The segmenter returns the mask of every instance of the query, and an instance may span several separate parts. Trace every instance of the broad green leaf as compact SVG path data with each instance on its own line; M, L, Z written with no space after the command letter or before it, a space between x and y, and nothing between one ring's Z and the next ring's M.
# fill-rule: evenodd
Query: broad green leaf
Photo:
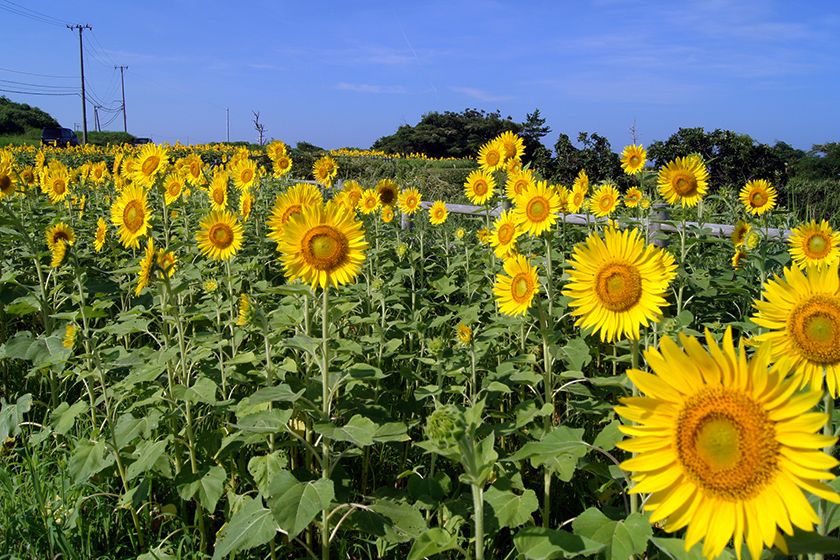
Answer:
M594 446L604 450L609 451L615 448L615 445L623 439L623 435L619 430L620 423L618 420L614 420L606 425L596 437L593 443Z
M286 456L282 455L280 451L275 451L267 455L255 456L250 459L247 467L249 472L253 477L260 492L264 495L268 494L269 486L274 476L288 466L288 460Z
M432 528L421 534L414 542L408 554L407 560L420 560L449 550L458 549L457 537L452 535L447 531L441 528Z
M584 429L574 429L563 426L559 426L547 434L539 441L526 443L516 452L510 456L510 460L520 460L529 459L532 466L536 468L544 465L557 475L561 480L568 482L572 477L579 459L586 455L588 449L582 440Z
M300 482L288 471L284 470L278 473L271 482L269 490L268 502L275 519L280 528L292 538L302 532L322 510L328 508L334 497L334 491L333 482L328 479L318 479L314 481Z
M582 371L586 365L590 363L591 359L590 350L584 338L581 337L570 340L562 349L569 370L573 370Z
M625 560L635 554L643 554L647 547L647 543L652 535L652 529L644 515L637 513L631 514L626 520L616 521L609 518L596 508L589 508L576 518L572 525L575 533L606 545L605 552L607 560Z
M492 485L486 491L484 495L486 515L495 518L498 528L514 528L531 521L533 512L537 510L539 505L535 492L529 488L520 496L509 490L501 490Z
M15 404L9 404L4 400L0 400L0 442L4 441L10 436L17 436L20 432L20 424L23 420L23 415L31 409L32 395L28 393L19 397Z
M580 556L591 556L604 549L605 545L582 536L573 534L563 530L538 527L527 527L520 530L513 538L516 549L526 560L550 560L558 558L572 558Z
M407 434L407 426L402 422L389 422L379 426L373 436L373 441L378 442L409 441L411 438Z
M840 540L835 536L822 536L815 532L805 532L797 529L792 536L784 536L788 549L789 555L808 554L840 554Z
M183 482L178 485L178 493L181 498L188 501L198 494L198 500L207 511L214 511L217 503L223 492L223 486L226 479L226 472L223 466L214 466L196 474L182 474Z
M673 560L704 560L701 547L699 543L693 547L688 551L685 550L685 543L684 539L672 538L652 538L651 542L669 557ZM719 560L723 560L728 556L728 551L726 548Z
M207 377L199 377L193 385L185 390L182 399L188 402L195 403L215 404L217 402L216 395L218 387L214 381Z
M71 476L76 483L81 483L87 480L93 475L99 472L113 463L113 456L109 454L106 457L106 447L104 441L100 440L96 441L84 440L80 440L76 445L73 455L70 458L68 466Z
M137 459L126 468L126 477L129 481L141 474L149 471L157 462L165 451L168 443L167 439L162 441L144 442L136 447L134 455Z
M404 502L387 499L378 499L369 506L369 510L386 518L389 522L385 529L385 539L389 542L404 542L419 537L427 528L426 521L418 508Z
M63 402L51 412L51 424L55 433L65 435L73 426L78 415L85 413L88 409L88 404L84 401L79 401L69 406L67 402Z
M334 441L343 441L352 443L360 447L368 446L374 444L374 436L377 432L380 426L371 420L363 416L356 414L344 426L338 427L330 423L315 424L315 431L320 434Z
M264 507L261 499L255 499L245 495L242 500L242 506L218 532L213 559L218 560L236 552L253 548L270 542L274 537L277 531L277 526L270 509Z
M176 556L168 552L160 546L157 547L146 552L138 556L136 560L177 560Z
M272 409L247 415L239 419L235 427L243 432L258 433L278 433L283 431L285 426L291 418L293 411L289 410Z

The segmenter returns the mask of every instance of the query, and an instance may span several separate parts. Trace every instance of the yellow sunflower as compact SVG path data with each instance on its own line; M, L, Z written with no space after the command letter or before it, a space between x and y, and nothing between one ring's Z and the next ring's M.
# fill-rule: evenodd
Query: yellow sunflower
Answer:
M384 206L392 206L397 203L399 196L399 188L396 182L390 179L381 179L376 183L375 188L379 196L380 204Z
M577 175L573 183L572 188L573 191L580 191L584 196L588 193L589 187L589 179L587 174L585 170L581 169Z
M492 237L492 232L486 227L481 227L476 233L476 237L480 244L489 245Z
M48 248L52 250L55 245L61 242L72 246L75 242L75 234L72 228L64 222L60 222L55 224L46 230L45 235Z
M531 305L534 297L539 290L539 283L537 275L537 269L529 263L526 257L522 255L517 255L504 260L504 274L497 274L493 290L499 309L502 314L514 316L526 314Z
M177 258L172 251L168 251L165 249L161 248L157 250L155 261L156 267L158 271L158 275L161 277L165 274L167 278L171 278L175 271Z
M284 228L284 234L278 246L286 275L289 280L299 278L313 287L319 286L323 289L330 284L336 287L353 281L361 271L362 264L365 258L365 251L368 247L361 224L352 213L337 205L315 205L305 208L301 214L293 216Z
M505 258L515 250L517 238L524 232L516 225L513 210L504 210L495 221L490 243L494 250L495 255L500 259Z
M272 169L274 177L277 178L283 177L291 171L293 164L291 157L287 155L283 155L272 161Z
M158 174L165 170L168 165L168 152L165 147L152 143L148 143L143 146L130 173L130 177L134 183L146 187L150 187L154 182Z
M590 234L586 241L575 246L570 260L569 281L562 293L571 298L572 315L578 317L574 325L592 329L604 340L611 342L625 337L638 340L641 328L661 319L662 309L667 303L664 298L670 283L676 275L676 267L673 257L651 245L646 245L640 232L635 229L620 231L611 228L604 231L604 240L596 233Z
M256 162L249 158L240 159L229 171L235 187L241 190L250 189L255 184L258 177L258 171Z
M240 215L242 218L243 222L247 220L250 215L252 208L254 198L249 190L245 190L241 192L240 201Z
M415 213L419 210L421 202L421 196L418 190L414 188L408 188L399 193L398 202L399 208L402 213L410 215Z
M643 194L641 190L637 187L630 187L626 192L624 196L624 202L625 206L629 208L633 208L637 207L643 198Z
M102 184L108 177L107 165L105 161L102 161L95 163L91 166L89 176L89 180L90 180L97 184Z
M180 173L169 173L163 181L164 191L164 201L167 206L170 205L179 199L183 191L185 184L185 177Z
M590 201L590 208L594 215L598 217L604 217L608 216L617 209L620 198L620 194L617 188L611 183L604 183L594 192Z
M141 292L149 283L155 259L155 251L153 237L148 237L147 244L144 255L140 261L137 282L134 293L138 297Z
M238 311L237 325L241 327L247 326L251 321L253 317L253 310L250 298L247 293L242 293L239 300Z
M194 153L187 156L184 160L184 164L183 168L186 173L185 177L187 182L194 187L202 186L206 181L203 171L204 169L204 164L199 154Z
M504 147L499 143L495 141L491 141L486 143L480 148L478 158L478 163L481 169L488 173L496 170L502 167L504 163Z
M65 332L62 343L63 347L70 350L74 348L76 339L77 329L76 325L72 323L68 323L65 328Z
M504 160L520 160L524 155L524 142L522 138L511 131L506 131L496 138L496 140L501 147Z
M731 260L731 265L735 270L739 270L742 266L744 259L748 258L748 253L744 250L740 248L737 248Z
M840 254L838 247L840 243L840 232L835 232L831 227L828 222L824 220L819 224L813 220L792 229L788 242L790 246L789 251L794 262L799 268L804 268L808 265L815 265L819 267L827 266L837 261Z
M214 210L200 222L200 229L196 235L198 246L204 255L214 260L228 260L241 248L243 240L243 227L232 213L226 210Z
M567 201L567 205L569 213L575 213L579 212L584 205L585 201L586 192L584 190L578 189L573 188L568 195Z
M43 192L48 195L50 202L54 204L62 201L66 199L70 191L70 173L66 166L62 163L52 159L47 166L43 169L41 187Z
M125 248L138 248L140 238L146 235L149 230L151 214L148 204L146 192L140 186L128 185L121 193L111 208L111 221L118 230L119 240Z
M464 185L466 197L474 204L478 205L482 205L488 202L493 195L495 187L495 181L492 175L481 170L474 170L468 176Z
M100 252L104 246L106 239L107 230L107 226L106 222L104 218L100 217L98 220L94 243L94 247L96 252Z
M776 189L767 181L762 179L748 181L739 193L739 198L748 213L755 215L761 215L773 209L776 205L777 193Z
M646 161L646 151L642 145L628 145L623 150L621 156L621 164L622 168L626 174L632 175L640 173L644 168Z
M553 226L556 222L560 204L559 197L555 190L549 188L546 181L538 181L533 187L525 191L514 200L513 216L515 223L531 236L538 236Z
M362 194L359 204L359 208L362 214L370 214L374 212L379 208L381 203L379 193L374 189L365 189Z
M568 214L570 211L569 202L569 198L570 192L568 188L562 185L559 184L555 185L549 185L557 194L559 201L559 206L558 211L563 214Z
M448 210L445 203L440 200L436 200L431 206L429 212L429 220L432 225L440 225L446 222L448 215Z
M649 495L643 508L651 513L650 523L661 523L669 533L686 527L685 546L686 551L703 539L702 554L710 560L719 556L731 539L738 557L745 542L752 558L759 559L763 548L784 542L779 529L790 536L794 526L811 532L820 520L807 498L805 491L832 502L840 503L840 496L822 481L836 478L830 471L839 462L821 449L834 443L835 438L817 433L826 422L827 415L810 411L823 397L819 391L796 392L796 385L771 366L771 351L766 344L749 358L741 342L736 350L731 329L727 328L720 346L707 329L706 335L707 350L694 338L680 334L683 350L671 338L663 338L659 350L649 348L644 355L652 373L631 369L626 374L644 396L623 398L615 410L628 422L619 429L629 437L617 446L636 455L620 464L636 483L630 492Z
M266 146L266 153L271 160L276 160L288 154L288 149L287 145L283 142L279 140L274 140Z
M752 226L748 223L743 221L738 221L735 225L731 234L731 240L734 246L738 248L744 245L745 241L752 230Z
M213 177L207 192L211 205L212 210L223 210L227 207L229 174L221 169L217 169Z
M297 183L282 194L277 197L271 214L267 220L269 231L267 237L278 243L282 240L284 226L293 215L301 213L305 207L322 204L323 198L321 191L314 185L307 183Z
M63 262L67 251L68 245L64 240L60 240L51 247L51 261L50 266L53 268L58 268Z
M343 192L346 193L350 204L354 209L358 204L361 199L363 191L362 186L356 181L351 179L344 182L343 187Z
M837 262L822 268L808 267L804 273L797 265L784 269L784 278L776 277L767 281L764 286L764 299L753 301L757 312L750 320L769 331L755 337L756 342L768 342L772 344L774 362L779 370L784 373L790 372L800 387L808 385L815 391L823 387L823 377L830 393L836 397L840 386L840 281Z
M12 195L15 192L17 180L16 174L13 168L13 161L11 153L4 150L0 151L0 200L4 197Z
M465 346L469 346L472 341L473 336L473 332L472 328L464 323L459 323L456 328L456 335L458 340L461 345Z
M679 157L668 163L658 173L658 188L661 195L670 205L679 203L684 207L694 207L706 193L708 189L708 183L709 173L702 159L694 154L686 157Z
M338 171L338 166L335 160L328 155L325 155L316 161L313 165L312 172L315 180L327 187L331 187L334 179L337 175Z
M384 223L389 223L393 221L394 217L394 211L392 206L383 206L381 210L381 218Z
M508 199L512 201L519 195L529 188L533 186L535 181L533 171L530 169L525 169L520 171L508 174L507 180L505 186L505 194Z

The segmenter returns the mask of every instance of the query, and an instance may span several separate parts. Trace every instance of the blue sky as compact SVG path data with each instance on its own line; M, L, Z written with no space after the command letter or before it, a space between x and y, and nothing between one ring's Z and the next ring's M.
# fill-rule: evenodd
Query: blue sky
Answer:
M346 146L364 147L403 124L415 124L424 112L475 108L500 111L518 121L538 106L553 131L544 141L552 146L559 133L597 132L608 137L616 151L629 142L634 123L641 143L664 139L681 127L724 128L746 133L763 142L783 140L801 148L840 139L840 2L742 1L707 0L646 2L617 0L569 1L286 2L278 1L215 2L184 0L129 2L110 1L0 0L0 19L4 32L0 70L0 89L62 93L78 88L78 36L60 23L91 23L94 32L86 34L86 78L91 91L104 105L118 106L119 74L112 66L125 64L129 132L159 141L201 142L225 139L225 108L230 107L231 140L255 140L250 111L258 110L269 136L294 143L302 139L327 148ZM37 104L70 127L81 120L80 100L74 96L41 96L0 92L14 100ZM20 5L50 18L21 16ZM122 130L120 116L107 128ZM93 129L93 110L89 106L88 127Z

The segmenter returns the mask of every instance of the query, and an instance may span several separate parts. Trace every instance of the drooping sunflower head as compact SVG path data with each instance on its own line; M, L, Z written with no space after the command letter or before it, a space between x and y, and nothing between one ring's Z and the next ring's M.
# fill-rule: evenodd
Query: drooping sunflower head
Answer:
M362 214L370 214L376 211L380 206L380 196L376 189L365 189L362 194L359 204L359 208Z
M511 131L506 131L496 138L502 149L502 153L504 160L520 160L524 155L524 142L522 138Z
M104 246L106 239L107 230L107 226L106 222L104 218L100 217L97 223L97 229L95 235L94 243L94 247L96 252L100 252Z
M381 179L376 184L374 188L378 193L380 204L384 206L392 206L397 203L400 195L399 188L396 182L390 179Z
M593 194L590 201L590 208L594 215L598 217L604 217L608 216L617 209L620 198L620 194L616 186L611 183L603 183Z
M623 150L621 156L621 166L625 173L631 175L637 174L643 170L646 162L646 151L643 145L628 145Z
M240 196L240 215L242 218L243 222L247 220L251 213L253 204L254 197L249 190L243 190Z
M634 208L638 206L643 198L643 194L641 190L637 187L631 187L625 192L624 199L624 204L629 208Z
M429 209L429 220L432 225L440 225L446 222L448 215L448 210L445 203L441 200L436 200Z
M743 265L744 259L748 258L748 253L741 248L737 248L731 259L731 265L735 270L739 270Z
M589 179L587 174L585 170L581 169L577 175L574 181L572 186L572 190L582 192L583 196L587 195L589 188Z
M499 310L502 314L514 316L526 314L531 305L534 297L539 290L539 283L537 275L537 269L529 263L526 257L522 255L516 255L504 260L504 270L506 274L497 274L493 290Z
M421 196L419 192L416 188L406 188L399 194L398 201L399 208L402 213L410 215L415 213L419 210L421 202Z
M147 245L144 254L140 261L139 266L137 282L135 289L135 296L139 296L142 291L149 283L155 261L155 250L153 238L150 236L147 240Z
M457 325L456 330L456 336L460 344L464 346L468 346L472 342L473 336L473 329L468 325L462 322Z
M745 242L747 237L752 230L752 226L745 221L739 220L735 225L731 234L731 240L734 246L737 248L741 247Z
M242 293L239 299L238 312L237 325L241 327L247 326L252 321L254 313L249 295L246 293Z
M559 202L559 206L558 211L563 214L567 214L570 212L569 203L569 198L570 190L566 187L560 184L550 185L550 188L554 190L558 196Z
M72 246L75 242L75 234L72 228L64 222L60 222L53 225L46 230L45 234L47 246L51 251L57 243L62 242Z
M64 240L60 240L50 248L51 252L51 261L50 266L53 268L59 268L64 261L69 245Z
M840 385L840 279L838 275L838 262L821 268L810 266L804 271L795 265L784 269L784 276L770 279L764 284L764 299L753 301L757 312L750 320L769 331L755 337L756 342L770 342L775 366L784 373L790 372L800 386L808 385L815 390L823 387L823 379L831 395L837 396Z
M517 238L522 235L523 231L517 227L513 210L505 210L500 214L499 218L495 221L490 242L496 256L501 259L506 258L511 252L515 251Z
M227 207L229 175L223 168L218 168L214 174L211 182L207 191L212 210L223 210Z
M121 193L111 208L111 221L118 230L119 240L125 248L138 248L140 238L146 235L149 230L151 215L145 190L141 187L129 184Z
M493 195L495 187L495 180L491 174L480 169L473 171L468 175L464 185L466 197L474 204L478 205L482 205L488 202Z
M505 159L504 154L504 147L497 141L491 141L486 143L480 148L478 158L478 163L481 169L486 172L489 173L502 167Z
M73 323L68 323L65 328L65 332L62 343L63 347L70 350L74 348L76 339L77 329L76 325Z
M813 220L792 229L792 233L788 240L790 246L789 251L795 264L801 268L805 268L809 265L815 265L821 267L830 265L840 259L840 232L835 232L826 220L819 223Z
M739 199L748 213L755 215L761 215L771 210L775 207L777 198L777 191L769 182L763 179L748 181L739 193Z
M481 227L476 233L476 237L479 242L484 245L489 245L492 238L492 232L486 227Z
M336 161L328 155L326 155L315 161L313 165L312 172L315 180L327 187L331 187L334 179L337 175L338 171L338 166Z
M804 495L804 490L838 504L840 496L822 481L834 478L828 471L839 463L821 450L836 438L815 433L826 423L826 415L809 411L821 400L821 392L812 390L795 394L796 387L772 366L770 346L765 345L749 357L742 342L736 347L729 327L719 345L707 329L705 350L697 340L681 334L682 350L671 338L663 337L659 349L648 349L644 354L652 373L631 369L626 373L643 396L623 398L615 410L628 422L619 429L629 437L617 446L636 455L620 464L636 483L630 492L650 494L643 507L651 513L650 523L661 523L669 533L686 527L685 546L687 550L703 539L702 553L708 560L718 557L731 539L737 552L746 544L752 558L760 558L763 547L771 547L780 540L779 529L790 535L795 527L811 532L820 519Z
M701 157L696 155L691 155L686 157L679 157L668 163L658 172L658 188L661 195L670 205L679 203L684 207L694 207L707 192L709 173Z
M553 226L556 222L560 204L559 196L555 190L549 188L546 181L539 181L531 188L526 190L514 200L513 217L518 226L532 236L538 236Z
M392 206L383 206L381 210L381 218L384 223L389 223L393 221L395 215L394 210Z
M641 328L659 320L666 303L664 296L676 272L676 265L671 255L651 245L646 245L639 231L635 229L621 231L610 228L604 232L603 240L595 231L582 243L575 246L570 261L571 267L569 271L570 281L563 290L563 294L571 298L572 315L578 317L575 325L590 329L600 334L600 338L609 342L623 338L638 340Z
M130 170L130 176L133 182L144 187L150 187L154 182L156 177L166 169L169 165L168 156L168 151L164 146L151 143L142 146L135 163Z
M213 260L227 260L234 256L241 248L243 240L243 227L232 213L226 210L214 210L200 222L200 228L196 235L196 239L200 250L203 254Z
M532 187L535 181L533 171L530 169L523 169L523 170L513 173L508 174L505 186L505 194L508 199L512 201L526 190Z

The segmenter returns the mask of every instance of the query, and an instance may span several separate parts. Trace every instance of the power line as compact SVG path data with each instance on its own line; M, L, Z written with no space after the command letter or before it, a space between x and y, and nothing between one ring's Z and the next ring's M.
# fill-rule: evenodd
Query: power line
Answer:
M91 30L91 36L94 42L101 53L114 65L116 65L116 63L105 48L102 45L99 41L96 34Z
M8 0L1 0L0 8L6 11L38 22L61 27L67 25L65 21L46 14L41 13L21 5Z
M18 74L34 76L39 77L54 78L63 79L75 79L78 77L76 76L60 75L42 74L22 71L5 68L0 68L0 71L3 71Z
M53 96L77 96L80 94L78 92L66 93L60 93L56 92L52 93L48 92L40 92L24 91L5 89L0 89L0 92L21 94L30 95Z
M10 80L0 79L0 82L7 84L11 84L15 87L19 86L23 86L35 88L59 89L64 90L75 90L75 88L68 86L58 86L43 84L37 84L25 82Z

